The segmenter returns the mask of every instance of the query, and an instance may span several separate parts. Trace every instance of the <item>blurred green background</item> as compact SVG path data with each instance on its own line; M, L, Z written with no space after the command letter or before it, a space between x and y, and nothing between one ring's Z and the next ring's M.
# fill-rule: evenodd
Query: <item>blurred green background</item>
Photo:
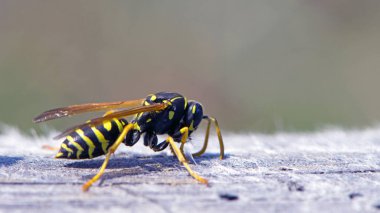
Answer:
M223 129L236 132L253 131L269 132L280 131L297 131L312 130L331 125L347 127L363 127L371 125L380 120L380 101L378 97L380 74L380 0L249 0L245 1L213 0L183 1L179 0L149 1L140 0L126 1L67 0L63 1L21 0L0 0L0 99L1 103L0 122L17 126L24 130L39 127L30 120L41 111L56 107L88 102L111 101L140 98L157 91L176 91L192 99L200 100L206 108L207 113L218 118ZM64 119L47 123L59 129L84 120L84 118Z

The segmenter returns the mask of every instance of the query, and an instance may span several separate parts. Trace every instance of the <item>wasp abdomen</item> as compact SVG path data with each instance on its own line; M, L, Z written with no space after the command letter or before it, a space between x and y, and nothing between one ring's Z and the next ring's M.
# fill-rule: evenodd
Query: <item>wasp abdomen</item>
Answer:
M97 157L106 153L116 140L120 134L123 128L128 122L123 119L112 119L112 120L103 122L102 124L97 126L91 127L90 126L75 130L74 132L67 136L61 145L60 149L56 157L57 158L80 159L84 159Z

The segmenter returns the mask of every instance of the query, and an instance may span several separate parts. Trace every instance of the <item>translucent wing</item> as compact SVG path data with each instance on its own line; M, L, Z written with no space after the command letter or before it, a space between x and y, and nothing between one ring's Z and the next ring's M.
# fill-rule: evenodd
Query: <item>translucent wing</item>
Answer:
M134 106L141 105L141 102L145 99L136 99L138 100L122 101L114 102L92 103L76 105L73 105L65 107L52 109L44 112L33 119L34 122L37 123L64 117L87 112L102 111L111 110L109 109L125 108Z
M68 135L77 129L84 128L82 127L89 126L95 126L100 124L104 121L106 121L115 118L120 118L125 117L139 113L146 112L154 111L158 111L162 110L166 108L167 104L163 103L156 103L158 104L153 104L145 106L141 106L125 110L118 111L114 112L108 114L103 117L100 117L92 119L85 123L78 125L72 127L66 130L59 135L55 137L54 138L54 139L58 139Z

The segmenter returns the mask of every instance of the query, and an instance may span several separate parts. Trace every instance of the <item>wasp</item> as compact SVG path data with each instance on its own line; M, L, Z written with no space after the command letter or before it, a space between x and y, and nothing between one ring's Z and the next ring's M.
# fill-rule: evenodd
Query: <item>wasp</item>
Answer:
M202 120L208 120L203 146L200 151L192 154L192 156L201 156L207 149L209 135L211 123L214 123L220 146L220 159L224 159L224 146L220 128L216 119L203 114L203 108L201 103L192 100L188 102L187 98L177 93L167 92L161 92L149 95L143 99L113 102L92 103L76 105L53 109L43 112L32 120L37 123L82 113L100 111L106 111L105 115L90 120L84 123L67 129L54 138L56 139L65 138L61 145L55 158L78 159L91 159L102 155L106 155L104 161L97 174L83 184L82 190L87 191L95 182L101 178L107 166L111 156L117 149L122 142L127 146L132 146L138 142L142 134L143 136L144 145L156 152L164 150L170 145L170 148L173 153L187 170L191 176L201 183L208 184L208 180L199 175L191 169L183 151L185 145L192 133L196 130ZM164 135L168 135L165 141L159 142L157 135ZM134 116L129 123L126 118L129 116ZM176 143L180 143L179 149Z

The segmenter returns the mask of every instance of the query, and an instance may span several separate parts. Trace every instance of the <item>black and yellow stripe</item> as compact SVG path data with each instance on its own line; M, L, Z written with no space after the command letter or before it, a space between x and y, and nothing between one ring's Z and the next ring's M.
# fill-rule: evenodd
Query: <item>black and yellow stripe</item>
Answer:
M90 127L90 126L75 130L74 132L67 136L61 146L56 158L81 159L93 158L102 155L104 155L113 144L122 131L124 126L129 123L124 119L112 119L112 120L103 122L102 124L94 127Z

